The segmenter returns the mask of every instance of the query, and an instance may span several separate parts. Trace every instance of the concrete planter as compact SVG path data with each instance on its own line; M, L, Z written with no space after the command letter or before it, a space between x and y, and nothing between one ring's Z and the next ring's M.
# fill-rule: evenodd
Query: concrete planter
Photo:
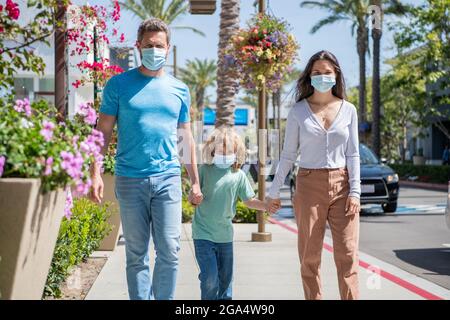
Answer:
M413 164L416 165L425 165L425 157L423 156L413 156Z
M44 194L40 194L40 179L10 178L1 178L0 183L0 288L1 299L41 299L49 270L64 210L66 195L62 189Z
M114 193L115 181L114 176L110 174L104 174L102 177L104 185L103 202L110 202L111 204L110 209L112 213L110 217L107 222L112 225L112 230L109 235L104 238L100 244L99 248L96 250L103 251L113 251L116 247L118 240L120 232L120 227L121 223L120 216L119 205Z

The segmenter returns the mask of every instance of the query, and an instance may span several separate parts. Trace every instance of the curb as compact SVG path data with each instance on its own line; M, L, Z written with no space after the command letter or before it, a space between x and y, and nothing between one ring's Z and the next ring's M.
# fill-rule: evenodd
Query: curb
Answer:
M427 182L416 182L412 181L400 180L399 182L401 187L402 186L416 188L420 188L437 191L442 191L447 192L449 188L447 184L425 183Z

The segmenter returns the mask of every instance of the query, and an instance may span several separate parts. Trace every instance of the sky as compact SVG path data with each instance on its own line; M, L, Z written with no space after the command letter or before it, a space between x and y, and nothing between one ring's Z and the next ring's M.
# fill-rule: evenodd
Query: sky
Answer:
M326 11L318 9L309 9L300 7L301 0L267 0L266 3L269 13L283 18L289 22L292 31L300 46L297 65L301 70L313 54L323 49L331 51L339 60L348 87L356 86L359 81L359 65L356 47L356 37L352 36L350 22L343 21L324 27L314 34L310 33L311 27L320 20L328 16ZM177 63L182 67L188 59L217 59L217 51L220 16L220 0L217 0L217 11L212 15L185 15L179 18L174 24L180 26L185 25L194 27L203 31L207 36L203 37L188 30L172 30L172 45L177 45ZM119 32L123 32L129 45L133 45L135 41L140 19L122 8L122 16L118 28ZM381 44L381 73L387 72L388 66L382 62L395 55L393 39L393 33L385 28ZM241 0L240 24L242 28L257 10L253 6L254 0ZM109 5L111 0L92 0L88 2L92 5L96 4ZM367 75L371 76L372 64L370 55L367 59ZM421 4L425 0L404 0L404 2L416 5ZM79 0L74 2L78 4L86 3L86 1ZM393 21L393 18L386 17L386 21ZM214 95L212 88L210 93Z

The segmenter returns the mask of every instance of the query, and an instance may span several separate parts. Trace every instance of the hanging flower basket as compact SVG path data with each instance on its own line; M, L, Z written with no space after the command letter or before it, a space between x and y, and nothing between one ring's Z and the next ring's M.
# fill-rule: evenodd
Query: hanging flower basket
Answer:
M289 26L286 21L264 14L258 14L251 19L246 29L240 29L235 35L231 37L230 42L225 51L225 62L230 73L239 78L242 86L247 89L253 89L260 90L264 85L270 93L276 91L281 87L283 75L289 71L297 56L297 51L299 47L293 35L288 31Z

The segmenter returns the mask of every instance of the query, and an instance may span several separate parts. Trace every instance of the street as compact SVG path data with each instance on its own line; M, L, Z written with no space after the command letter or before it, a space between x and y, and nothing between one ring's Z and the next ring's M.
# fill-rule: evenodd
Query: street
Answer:
M401 269L450 290L450 232L445 223L443 215L446 201L447 193L427 190L402 187L400 190L399 207L395 214L384 214L380 206L365 205L361 213L360 251ZM282 190L283 209L273 217L280 221L287 220L294 220L292 209L290 205L288 188ZM327 236L331 237L331 232L327 228Z

